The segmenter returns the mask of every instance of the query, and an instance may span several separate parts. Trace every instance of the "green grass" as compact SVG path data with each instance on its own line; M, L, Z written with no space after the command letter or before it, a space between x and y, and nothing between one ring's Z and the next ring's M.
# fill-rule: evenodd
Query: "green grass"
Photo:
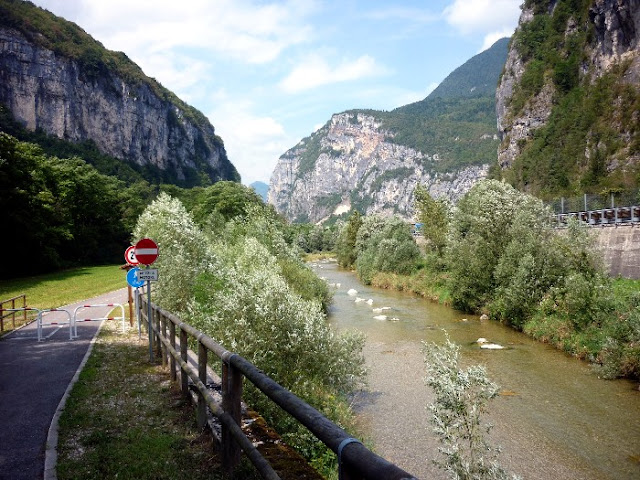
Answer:
M623 300L631 297L631 296L640 292L640 280L636 280L621 278L615 278L612 283L612 288L614 295L618 298Z
M72 391L60 421L57 474L59 480L106 478L133 479L223 479L218 457L214 452L211 435L197 427L193 407L182 396L178 388L170 383L168 370L157 364L149 364L148 349L144 337L140 342L136 329L130 329L128 333L122 334L115 323L105 322L91 356ZM245 472L248 478L255 478L251 472Z
M126 272L119 269L119 265L100 266L77 268L43 275L0 281L0 300L8 299L26 293L28 306L42 309L49 308L56 308L66 304L86 299L98 295L122 288L127 286L126 279Z

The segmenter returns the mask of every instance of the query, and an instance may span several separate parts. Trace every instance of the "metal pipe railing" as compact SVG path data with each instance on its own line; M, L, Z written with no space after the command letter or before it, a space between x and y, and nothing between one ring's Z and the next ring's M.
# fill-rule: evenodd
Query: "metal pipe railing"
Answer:
M267 479L278 479L278 475L247 438L240 428L240 419L242 388L242 377L246 378L271 400L305 427L337 455L340 478L346 480L392 480L411 479L415 477L371 451L341 428L325 417L317 410L277 383L240 355L229 351L202 332L183 322L177 316L151 304L153 332L156 345L162 348L156 353L162 357L163 364L168 364L168 357L172 358L171 365L180 366L182 392L188 396L188 379L192 381L198 392L198 404L207 406L222 424L223 467L232 474L239 460L240 447L247 455L261 475ZM212 352L222 361L222 404L218 404L206 387L206 368L208 361L207 352ZM198 344L198 369L189 365L187 357L187 343L190 336ZM148 306L140 305L140 315L146 318ZM203 413L200 406L198 415L200 423L204 424ZM166 321L174 326L169 328L171 338L167 337ZM141 305L148 301L141 295ZM175 346L179 334L179 351Z

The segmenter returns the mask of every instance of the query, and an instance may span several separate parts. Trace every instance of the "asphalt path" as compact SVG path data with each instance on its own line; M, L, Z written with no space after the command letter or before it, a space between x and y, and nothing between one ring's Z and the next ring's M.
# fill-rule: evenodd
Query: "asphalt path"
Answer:
M44 474L45 451L48 432L57 409L68 387L86 354L102 322L98 321L82 321L77 323L78 338L69 341L69 325L51 325L51 323L69 321L65 312L51 312L43 316L43 341L37 341L36 321L0 339L0 442L0 480L42 479ZM61 307L73 314L77 306L84 305L119 303L125 305L127 298L127 288ZM78 310L78 319L106 317L113 307L95 307ZM121 316L116 310L115 316Z

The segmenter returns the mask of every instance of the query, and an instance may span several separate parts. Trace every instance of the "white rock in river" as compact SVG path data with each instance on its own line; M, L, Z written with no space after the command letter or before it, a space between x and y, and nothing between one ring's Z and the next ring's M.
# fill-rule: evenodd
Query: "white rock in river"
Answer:
M348 295L353 296L357 295L357 290L353 289L349 289L347 293Z
M482 337L481 338L477 338L479 339L475 342L479 344L484 344L488 343L488 340L486 338Z
M484 343L486 344L482 344L481 347L483 349L488 349L495 350L503 349L507 348L503 346L498 344L488 343Z
M373 311L375 313L380 313L386 310L390 310L392 308L390 307L381 307L379 308L374 308Z
M374 319L382 321L386 321L387 320L387 316L385 315L378 315L373 317Z
M369 299L365 302L369 305L372 305L373 304L373 300L371 299Z
M355 302L355 303L359 303L364 302L364 299L359 297L356 297Z

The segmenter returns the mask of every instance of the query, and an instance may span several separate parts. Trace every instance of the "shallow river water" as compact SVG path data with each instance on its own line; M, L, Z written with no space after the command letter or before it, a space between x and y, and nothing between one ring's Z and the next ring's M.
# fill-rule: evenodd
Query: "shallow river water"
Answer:
M338 329L358 329L367 335L365 354L368 370L368 393L358 397L355 406L363 434L373 441L375 452L421 479L443 479L448 477L431 461L437 457L438 442L428 421L426 406L432 399L429 389L425 386L422 341L443 343L445 329L452 341L461 346L464 364L480 363L486 365L490 378L501 387L501 395L490 403L488 421L494 425L491 436L492 444L503 447L499 459L502 466L525 479L640 479L640 393L636 383L621 380L609 381L600 379L587 364L493 321L483 321L406 293L390 291L363 286L354 274L339 269L335 263L314 264L315 272L332 284L340 284L335 290L329 320ZM508 348L502 350L480 349L476 341L480 336ZM380 314L373 308L392 307ZM387 321L373 318L381 314L387 316ZM358 291L357 295L348 295L350 288Z

